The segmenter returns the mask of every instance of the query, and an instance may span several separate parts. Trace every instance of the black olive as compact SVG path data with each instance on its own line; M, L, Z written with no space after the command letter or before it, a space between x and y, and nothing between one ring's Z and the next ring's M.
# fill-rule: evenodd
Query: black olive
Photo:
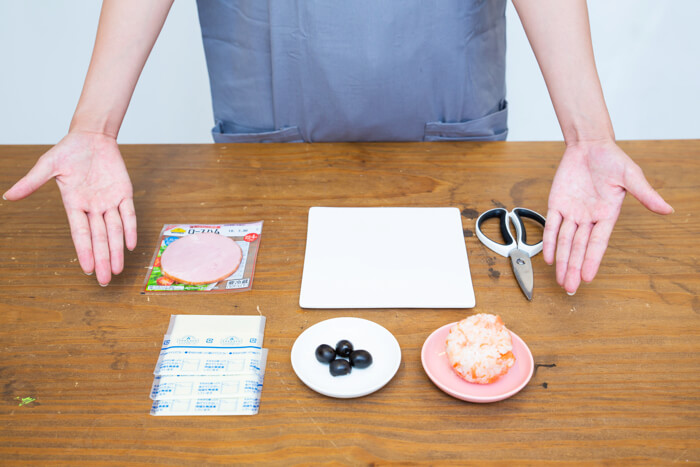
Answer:
M369 367L372 364L373 360L371 355L368 351L364 350L354 350L350 355L350 361L351 365L360 369Z
M316 358L319 362L324 363L329 363L333 361L336 357L336 353L334 349L330 346L326 344L322 344L317 347L315 352Z
M341 359L336 359L330 363L329 368L330 374L334 376L339 376L348 374L351 372L352 368L350 364L347 360Z
M351 342L347 340L340 340L336 345L336 354L341 357L349 357L353 350L353 346Z

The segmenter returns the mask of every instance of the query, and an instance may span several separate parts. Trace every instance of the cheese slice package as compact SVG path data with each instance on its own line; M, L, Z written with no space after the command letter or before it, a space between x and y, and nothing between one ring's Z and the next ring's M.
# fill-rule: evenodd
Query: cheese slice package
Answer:
M191 399L157 400L153 401L151 411L151 415L164 416L212 415L256 415L259 409L259 398L249 397L244 398L218 399L207 398L205 399Z
M242 316L238 315L171 315L168 331L164 337L159 357L154 372L155 376L178 375L223 375L228 376L258 373L266 356L266 350L262 348L266 318L259 315Z
M224 292L235 292L251 290L252 286L257 254L261 239L263 221L245 223L201 224L166 224L161 231L156 249L149 265L143 288L142 293Z
M259 315L172 315L163 342L154 372L154 379L150 396L152 400L151 415L253 415L258 412L262 390L268 351L263 346L266 317Z
M259 397L262 390L262 378L258 375L242 374L244 375L224 376L155 376L151 391L151 400L157 400L216 398Z

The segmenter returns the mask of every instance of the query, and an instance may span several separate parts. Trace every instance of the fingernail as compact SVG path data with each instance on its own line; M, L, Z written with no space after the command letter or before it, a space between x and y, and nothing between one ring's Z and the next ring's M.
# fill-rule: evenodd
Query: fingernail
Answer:
M102 287L107 287L108 285L109 284L104 284L100 283L98 284Z
M93 275L93 272L85 272L83 273L89 276Z
M574 296L576 292L568 292L567 290L567 295L572 296Z
M6 199L5 194L2 195L3 200L7 200L7 197Z

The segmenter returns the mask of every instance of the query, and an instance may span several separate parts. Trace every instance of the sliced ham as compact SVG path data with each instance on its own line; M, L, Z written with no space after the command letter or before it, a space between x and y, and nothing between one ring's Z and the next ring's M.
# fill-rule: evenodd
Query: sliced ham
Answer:
M178 283L197 285L213 283L227 278L237 270L242 260L242 251L239 245L231 238L213 233L197 233L177 239L167 247L161 257L161 266L164 276Z

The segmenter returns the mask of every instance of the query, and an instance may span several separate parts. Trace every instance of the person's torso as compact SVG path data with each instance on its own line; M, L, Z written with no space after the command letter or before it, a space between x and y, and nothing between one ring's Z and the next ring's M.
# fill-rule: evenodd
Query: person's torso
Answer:
M216 126L213 132L216 142L292 141L407 141L454 139L498 140L506 137L505 64L505 0L198 0L198 8L211 85Z

